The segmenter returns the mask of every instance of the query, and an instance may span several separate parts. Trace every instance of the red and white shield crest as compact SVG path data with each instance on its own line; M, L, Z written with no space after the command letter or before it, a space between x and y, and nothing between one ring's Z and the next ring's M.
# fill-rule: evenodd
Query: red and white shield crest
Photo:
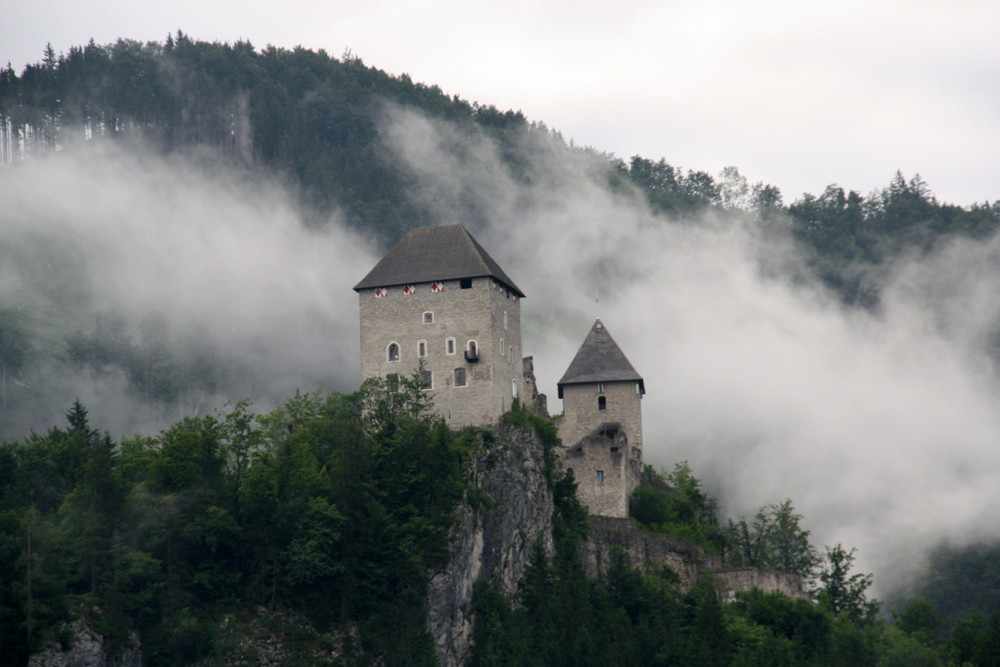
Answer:
M431 292L443 292L444 288L444 282L433 282L431 286Z
M413 284L404 285L403 292L406 295L412 295L416 293L416 286Z
M388 294L388 289L383 287L375 288L375 298L385 298Z

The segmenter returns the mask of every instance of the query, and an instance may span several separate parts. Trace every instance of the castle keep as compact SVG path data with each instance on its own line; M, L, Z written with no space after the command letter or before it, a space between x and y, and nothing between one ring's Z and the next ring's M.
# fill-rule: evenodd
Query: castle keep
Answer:
M431 393L434 409L454 428L495 423L511 406L523 387L520 304L524 294L462 225L415 229L398 242L354 288L359 294L361 334L361 367L363 379L397 374L408 376L420 370L425 389Z

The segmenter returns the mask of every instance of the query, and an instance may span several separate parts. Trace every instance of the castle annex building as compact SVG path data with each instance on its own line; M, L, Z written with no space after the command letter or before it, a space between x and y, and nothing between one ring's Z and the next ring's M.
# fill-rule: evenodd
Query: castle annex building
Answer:
M629 497L638 485L642 469L642 433L641 400L645 392L644 381L625 356L602 322L597 319L558 385L558 394L563 401L564 413L558 422L558 430L563 446L561 457L565 467L572 470L578 483L578 495L594 515L627 518Z
M410 375L420 369L425 390L431 392L434 408L453 428L494 423L508 409L523 387L520 304L524 294L462 225L414 229L398 242L354 288L359 293L362 379L393 374Z

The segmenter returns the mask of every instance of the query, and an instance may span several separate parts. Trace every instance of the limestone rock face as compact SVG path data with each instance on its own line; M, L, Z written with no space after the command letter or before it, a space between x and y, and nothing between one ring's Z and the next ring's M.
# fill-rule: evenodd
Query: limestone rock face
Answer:
M52 646L46 648L30 657L28 667L142 667L142 658L137 635L133 633L132 645L125 650L117 659L109 659L105 650L103 637L91 629L85 619L78 618L67 625L72 634L70 649L65 650Z
M552 533L553 500L545 481L543 448L533 435L501 424L495 431L487 431L480 435L469 473L472 481L466 500L460 507L451 542L451 554L448 566L431 577L428 587L428 628L434 638L438 661L445 667L463 664L469 655L473 628L472 596L474 583L482 577L498 585L508 594L513 594L527 564L534 542L540 538L548 554L553 552Z

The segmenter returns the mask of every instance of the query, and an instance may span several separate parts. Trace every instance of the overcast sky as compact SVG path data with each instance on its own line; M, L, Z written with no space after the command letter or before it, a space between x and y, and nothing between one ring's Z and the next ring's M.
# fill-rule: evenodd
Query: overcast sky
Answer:
M636 154L715 174L724 166L736 165L750 181L777 184L789 204L807 191L818 195L830 182L865 193L887 185L895 170L923 176L940 200L964 205L1000 198L1000 84L1000 4L994 1L846 0L821 4L789 0L739 1L517 1L498 3L438 0L325 1L305 0L178 1L152 4L122 1L20 0L0 25L0 62L10 62L19 72L26 63L39 61L47 41L59 53L92 39L104 45L120 37L160 41L179 28L196 40L217 41L248 39L256 46L321 48L338 57L348 48L368 65L434 85L468 100L514 109L561 132L566 139L626 158Z

